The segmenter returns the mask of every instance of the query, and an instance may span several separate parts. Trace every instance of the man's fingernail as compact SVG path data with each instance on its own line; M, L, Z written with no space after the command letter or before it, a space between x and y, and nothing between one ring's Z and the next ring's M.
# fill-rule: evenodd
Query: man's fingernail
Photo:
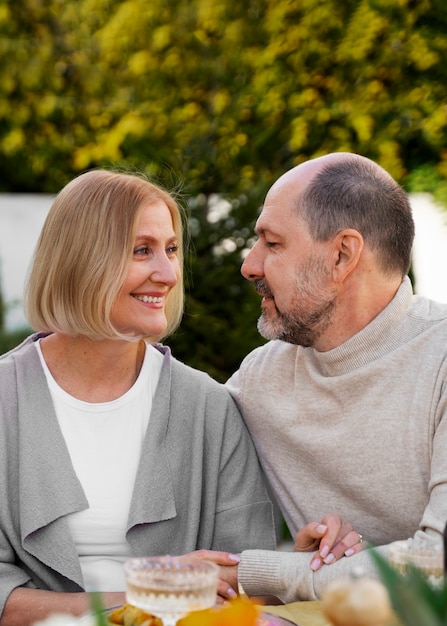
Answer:
M310 566L313 571L315 571L319 569L321 565L321 562L319 558L314 558L316 559L313 559Z
M241 559L240 560L240 555L233 554L229 554L229 559L237 563L239 563Z
M325 545L320 552L320 557L323 559L328 555L329 551L329 546Z
M331 553L324 559L324 563L327 564L328 564L332 563L335 559L335 558L334 554Z

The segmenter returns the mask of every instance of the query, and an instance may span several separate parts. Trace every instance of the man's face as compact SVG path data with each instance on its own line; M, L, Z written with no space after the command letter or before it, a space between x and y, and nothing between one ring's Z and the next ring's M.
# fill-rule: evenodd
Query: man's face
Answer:
M267 196L263 210L255 226L259 239L246 257L241 270L244 277L253 282L258 293L263 296L262 305L262 314L258 322L258 329L261 335L268 339L279 339L302 346L315 346L318 339L330 325L336 303L336 293L331 284L330 266L329 261L330 243L313 241L305 222L299 215L299 210L292 205L290 198L295 197L285 184L273 187Z

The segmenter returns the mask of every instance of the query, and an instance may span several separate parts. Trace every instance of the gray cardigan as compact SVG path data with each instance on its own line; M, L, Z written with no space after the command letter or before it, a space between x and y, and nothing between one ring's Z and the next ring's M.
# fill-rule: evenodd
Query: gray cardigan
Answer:
M248 548L275 549L272 508L266 492L254 448L238 411L225 388L203 373L192 369L174 359L166 347L157 346L164 355L164 362L153 405L129 512L127 539L134 555L178 554L202 548L238 552ZM66 515L89 507L86 497L75 473L56 417L47 383L33 341L38 335L34 335L0 359L0 613L12 589L22 586L59 591L83 591L83 582L78 556L68 528ZM119 464L119 449L115 453Z

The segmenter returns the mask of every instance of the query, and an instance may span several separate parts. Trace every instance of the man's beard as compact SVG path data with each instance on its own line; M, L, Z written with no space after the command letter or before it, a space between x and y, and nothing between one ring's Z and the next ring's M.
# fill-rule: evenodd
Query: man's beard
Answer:
M288 312L280 312L273 300L276 311L276 316L271 318L265 309L258 320L258 332L265 338L269 340L280 340L305 347L313 346L318 339L331 323L336 303L336 298L332 292L325 291L320 287L323 276L327 276L327 269L317 257L311 257L297 276L296 294ZM259 279L253 282L259 294L269 297L273 295L265 279Z

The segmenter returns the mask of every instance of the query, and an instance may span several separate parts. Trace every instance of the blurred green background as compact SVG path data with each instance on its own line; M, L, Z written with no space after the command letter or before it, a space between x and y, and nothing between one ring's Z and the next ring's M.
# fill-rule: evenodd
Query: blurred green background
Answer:
M55 193L78 173L101 165L143 170L167 187L179 189L188 217L192 245L187 264L187 301L182 327L167 341L177 358L224 381L238 366L245 353L262 342L256 328L260 299L238 272L244 252L251 245L254 223L268 186L285 170L311 157L332 151L349 150L372 158L388 170L409 191L431 191L439 201L447 203L447 2L441 0L178 0L4 0L0 2L0 192ZM0 298L0 353L17 343L22 333L6 333Z

